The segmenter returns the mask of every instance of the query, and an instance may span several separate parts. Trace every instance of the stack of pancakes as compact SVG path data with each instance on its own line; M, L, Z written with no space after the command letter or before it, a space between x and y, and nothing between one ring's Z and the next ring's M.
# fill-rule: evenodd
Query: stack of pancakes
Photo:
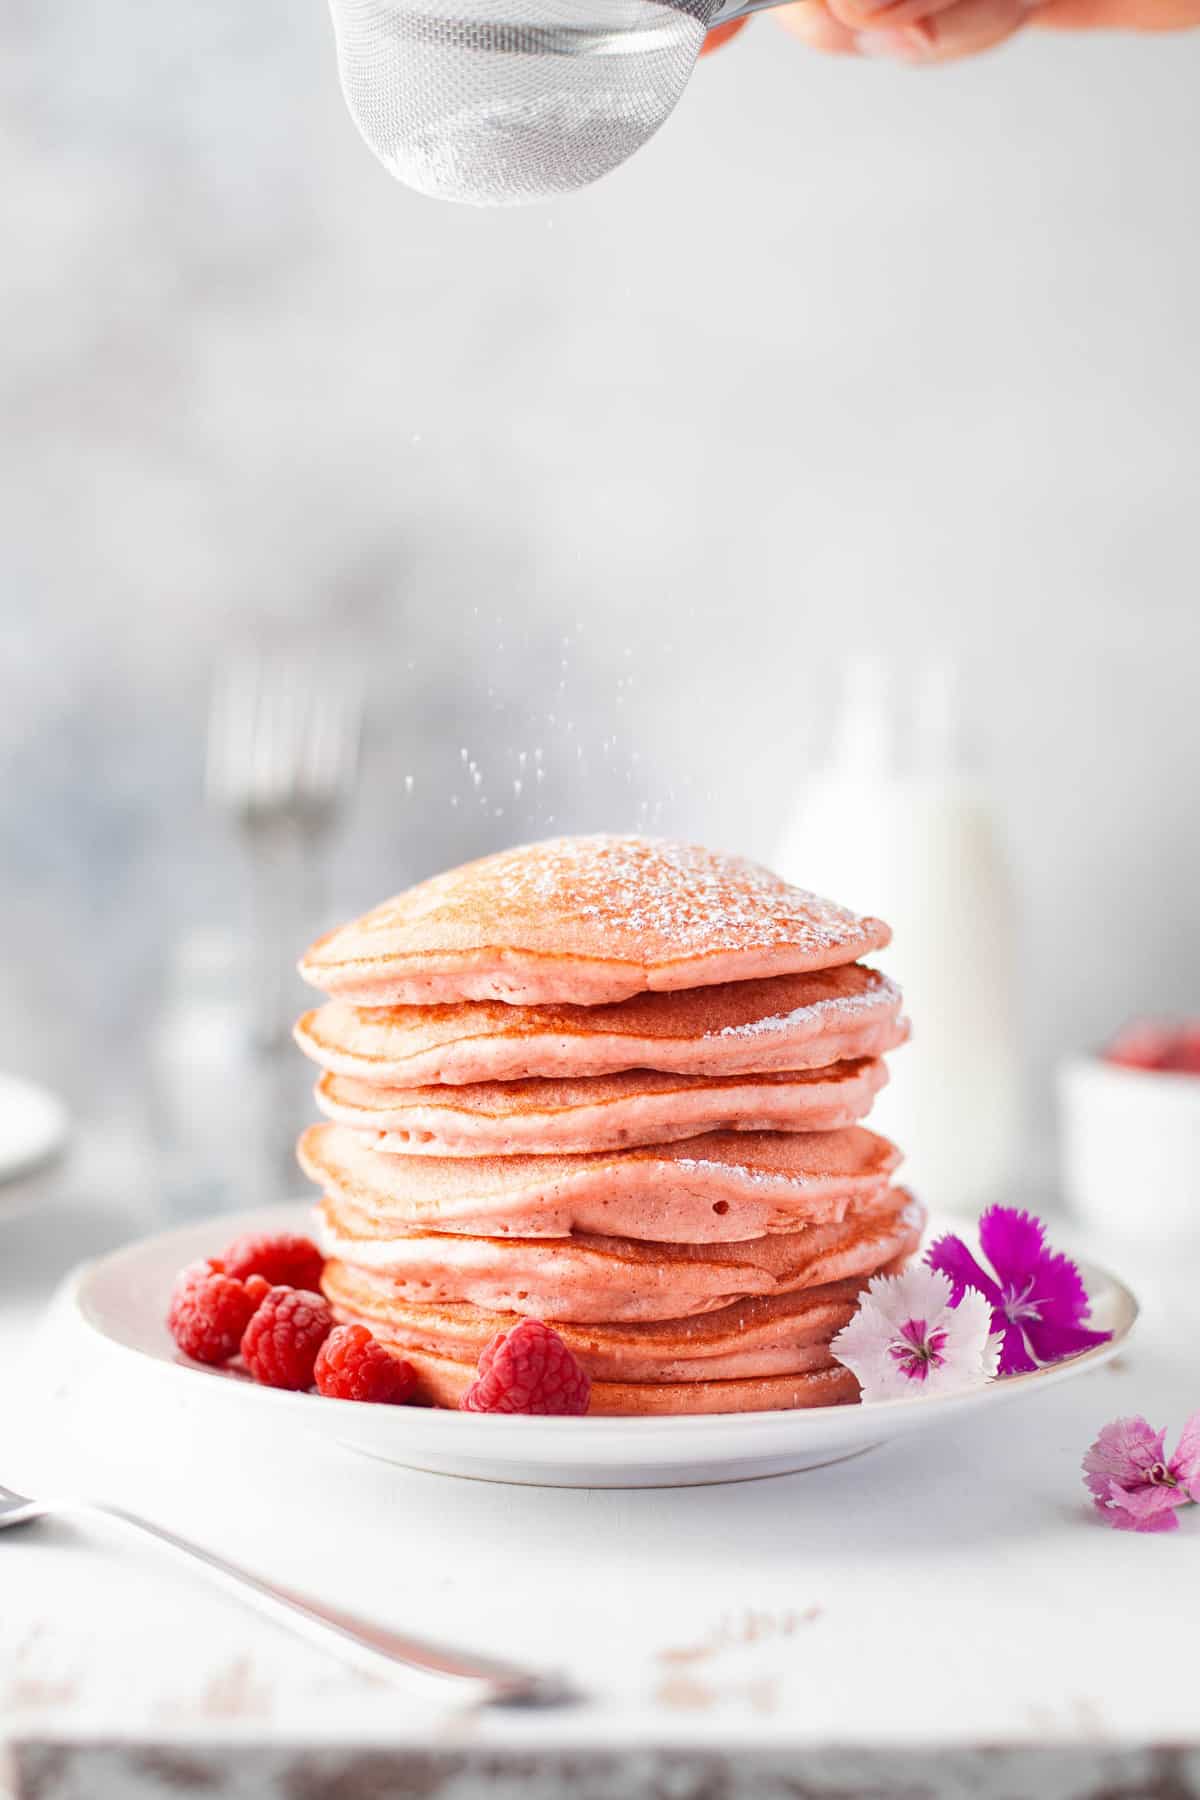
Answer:
M855 959L887 944L888 927L786 884L759 866L688 845L629 837L562 838L494 855L427 881L315 943L300 972L331 999L299 1022L297 1040L322 1069L316 1097L328 1120L301 1137L300 1163L319 1188L326 1293L340 1321L359 1321L416 1367L427 1400L454 1407L473 1379L480 1350L524 1314L552 1324L592 1377L592 1412L627 1414L703 1413L797 1407L855 1399L857 1384L828 1351L870 1275L901 1265L918 1244L923 1216L911 1196L891 1183L900 1153L860 1124L887 1075L881 1056L907 1036L896 986Z

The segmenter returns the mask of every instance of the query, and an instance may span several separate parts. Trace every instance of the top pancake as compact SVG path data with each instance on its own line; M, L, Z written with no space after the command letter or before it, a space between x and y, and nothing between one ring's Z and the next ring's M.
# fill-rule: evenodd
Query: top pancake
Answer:
M588 1006L621 1000L647 990L662 992L840 966L890 941L887 926L788 884L758 864L691 845L636 836L564 837L502 852L433 877L318 940L301 960L300 972L314 987L368 1006L495 999L518 1005L564 1002Z
M301 1018L296 1038L305 1053L330 1073L385 1086L468 1085L476 1082L608 1075L636 1068L716 1078L812 1068L879 1055L898 1046L907 1034L898 988L881 972L853 962L833 969L663 993L642 993L618 1002L589 1006L549 1003L521 1008L497 1001L362 1008L335 1000Z

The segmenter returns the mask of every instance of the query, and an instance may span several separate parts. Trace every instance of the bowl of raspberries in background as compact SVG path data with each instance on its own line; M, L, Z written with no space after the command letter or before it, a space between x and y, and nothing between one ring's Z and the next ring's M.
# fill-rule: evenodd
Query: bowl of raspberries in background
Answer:
M1061 1069L1059 1087L1063 1187L1069 1204L1080 1219L1110 1239L1190 1246L1200 1257L1200 1019L1144 1019L1130 1021L1097 1053L1071 1059Z
M320 1289L324 1258L313 1240L295 1233L245 1233L228 1245L220 1256L185 1265L174 1282L166 1322L177 1349L189 1361L238 1374L261 1385L294 1392L314 1391L328 1399L383 1405L424 1404L414 1366L382 1345L360 1324L338 1324ZM460 1402L461 1411L579 1416L588 1410L590 1379L559 1335L530 1317L492 1339L480 1356L477 1377Z

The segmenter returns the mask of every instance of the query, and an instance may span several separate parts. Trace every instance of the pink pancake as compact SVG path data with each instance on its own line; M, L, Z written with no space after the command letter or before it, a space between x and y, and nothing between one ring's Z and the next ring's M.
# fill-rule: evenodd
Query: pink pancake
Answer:
M908 1024L899 1017L901 998L898 988L878 971L853 962L833 969L656 994L647 993L607 1005L518 1007L497 1001L363 1008L336 1001L304 1015L295 1031L300 1048L327 1071L387 1086L419 1087L433 1084L603 1075L635 1068L716 1077L803 1069L881 1055L905 1040Z
M901 1156L887 1140L859 1126L828 1133L713 1133L671 1144L580 1156L551 1155L477 1158L401 1157L379 1153L362 1134L340 1125L309 1127L297 1147L302 1169L324 1190L351 1235L387 1241L405 1233L456 1233L472 1236L557 1239L577 1230L660 1242L718 1243L795 1230L799 1225L840 1220L851 1206L863 1204L884 1193Z
M327 1258L385 1272L399 1300L435 1303L467 1301L488 1311L508 1311L552 1321L607 1323L678 1318L717 1310L751 1294L774 1295L827 1284L874 1271L915 1249L923 1220L922 1210L903 1190L896 1189L837 1224L811 1225L793 1233L723 1244L666 1244L582 1233L559 1239L488 1238L416 1234L385 1239L354 1236L354 1220L327 1197L318 1213L319 1238Z
M819 1070L719 1080L642 1071L568 1081L538 1080L411 1089L381 1088L326 1073L315 1090L319 1107L333 1120L372 1134L371 1141L384 1154L466 1157L583 1153L673 1141L713 1131L833 1131L864 1118L887 1076L884 1063L876 1059Z
M676 1383L592 1383L588 1416L654 1416L738 1413L796 1409L849 1404L858 1399L859 1387L854 1375L837 1365L816 1372L741 1380L719 1380ZM476 1377L476 1367L424 1352L408 1351L407 1358L418 1376L417 1396L438 1407L453 1410Z
M742 1300L713 1312L682 1319L629 1324L559 1324L556 1329L593 1380L663 1382L740 1379L811 1372L831 1365L830 1340L853 1316L866 1276L795 1293ZM386 1275L334 1261L327 1264L322 1286L340 1322L364 1323L378 1340L403 1356L415 1349L473 1366L494 1336L518 1324L518 1314L485 1311L468 1303L432 1304L400 1300Z
M690 845L633 837L559 838L502 852L432 878L315 942L300 963L300 973L322 991L372 1006L494 998L521 1005L560 1001L590 1005L615 1001L646 990L672 990L843 965L889 942L888 927L786 883L757 864Z

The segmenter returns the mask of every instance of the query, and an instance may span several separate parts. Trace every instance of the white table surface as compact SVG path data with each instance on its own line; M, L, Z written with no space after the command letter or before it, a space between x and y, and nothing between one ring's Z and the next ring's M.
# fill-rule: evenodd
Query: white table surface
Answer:
M1105 1420L1137 1410L1175 1430L1200 1399L1195 1263L1090 1245L1136 1286L1145 1312L1135 1344L1110 1368L942 1434L900 1442L840 1467L754 1483L674 1491L544 1491L456 1481L370 1463L299 1433L265 1441L203 1397L150 1398L41 1320L66 1270L148 1224L136 1205L101 1201L75 1184L47 1188L25 1212L0 1206L0 1480L23 1491L82 1490L132 1506L279 1579L419 1633L566 1670L590 1699L555 1713L479 1712L418 1675L381 1683L352 1673L236 1606L148 1546L55 1525L0 1541L0 1745L0 1786L31 1800L103 1800L189 1792L302 1800L382 1794L738 1795L743 1794L1200 1794L1200 1507L1168 1538L1114 1533L1091 1516L1078 1474L1082 1453Z

